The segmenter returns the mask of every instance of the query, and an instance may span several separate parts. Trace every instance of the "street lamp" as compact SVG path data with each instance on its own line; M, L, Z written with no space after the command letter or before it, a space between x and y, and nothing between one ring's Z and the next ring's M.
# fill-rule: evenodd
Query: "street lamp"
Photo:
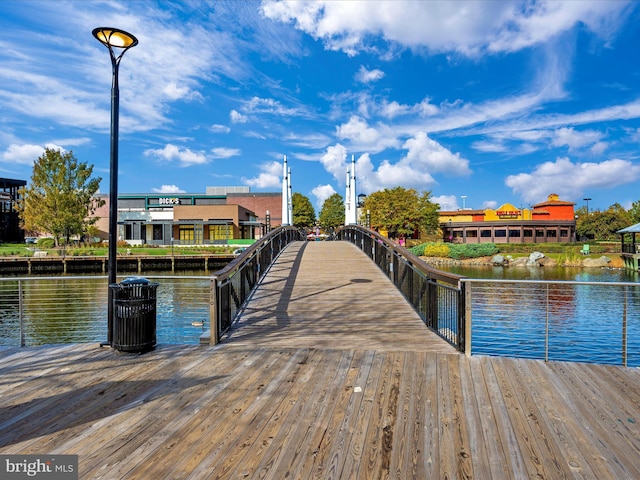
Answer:
M593 199L589 198L583 198L583 199L586 203L586 214L588 217L589 213L589 206L588 202Z
M108 48L112 65L111 114L110 161L110 185L108 267L108 285L116 283L117 255L117 232L118 228L117 221L117 211L118 157L119 101L118 72L120 61L125 52L138 44L137 38L131 34L122 30L106 27L98 27L91 32L97 40ZM107 343L111 346L113 338L113 298L112 289L108 287L108 324Z

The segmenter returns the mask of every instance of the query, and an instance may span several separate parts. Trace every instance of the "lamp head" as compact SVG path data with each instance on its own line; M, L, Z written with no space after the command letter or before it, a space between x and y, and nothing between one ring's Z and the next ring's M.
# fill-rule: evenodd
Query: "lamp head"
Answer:
M121 48L125 50L135 46L138 44L137 38L133 35L125 31L119 29L107 27L98 27L91 32L96 39L109 48Z

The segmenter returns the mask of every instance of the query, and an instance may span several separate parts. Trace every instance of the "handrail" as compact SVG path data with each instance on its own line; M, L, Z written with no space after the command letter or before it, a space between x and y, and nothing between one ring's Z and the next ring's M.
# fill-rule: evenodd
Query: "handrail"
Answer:
M432 268L417 256L374 231L357 225L350 225L341 228L336 234L336 238L353 243L371 258L407 299L428 327L459 350L466 353L470 343L465 340L469 333L466 323L466 314L468 298L465 292L465 285L462 281L465 277Z
M231 326L238 312L245 303L270 266L282 251L290 242L304 239L302 232L297 228L290 226L283 226L274 230L254 243L226 266L212 275L211 280L210 316L211 320L210 342L213 346L220 341L221 337Z
M638 337L640 302L640 283L628 282L465 278L466 292L474 300L469 302L467 324L471 325L473 312L474 345L472 354L497 355L506 355L514 357L564 361L578 361L627 366L631 363L637 365L639 348ZM605 321L598 321L590 314L601 309L607 312Z

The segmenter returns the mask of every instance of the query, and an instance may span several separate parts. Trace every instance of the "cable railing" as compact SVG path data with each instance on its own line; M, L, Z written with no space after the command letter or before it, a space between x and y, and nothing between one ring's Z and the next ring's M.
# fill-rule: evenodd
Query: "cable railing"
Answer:
M236 316L270 266L286 246L293 241L304 240L303 232L292 226L284 226L276 229L257 241L224 268L214 273L211 279L211 323L210 340L211 344L216 344L220 341L221 337L231 326Z
M89 276L23 277L0 278L0 346L34 346L48 344L102 342L107 339L107 276ZM158 284L156 317L158 342L172 344L197 344L210 325L210 276L146 276Z
M467 330L465 323L465 294L461 276L433 269L418 257L372 230L356 225L342 227L336 234L336 238L353 243L371 258L400 291L420 316L427 326L460 351L465 351Z
M470 353L536 359L548 361L569 361L630 366L640 366L640 283L624 282L609 282L502 280L464 278L462 282L466 285L466 294L469 298L466 323L470 326Z

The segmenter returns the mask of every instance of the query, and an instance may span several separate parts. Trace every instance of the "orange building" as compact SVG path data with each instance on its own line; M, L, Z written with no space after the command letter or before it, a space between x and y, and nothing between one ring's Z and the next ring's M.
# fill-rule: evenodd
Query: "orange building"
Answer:
M502 205L496 209L475 210L469 209L462 209L454 211L440 211L440 226L442 230L444 241L458 243L544 243L575 242L575 214L574 209L575 203L561 200L557 194L549 194L547 201L536 204L529 209L522 209L508 203Z

